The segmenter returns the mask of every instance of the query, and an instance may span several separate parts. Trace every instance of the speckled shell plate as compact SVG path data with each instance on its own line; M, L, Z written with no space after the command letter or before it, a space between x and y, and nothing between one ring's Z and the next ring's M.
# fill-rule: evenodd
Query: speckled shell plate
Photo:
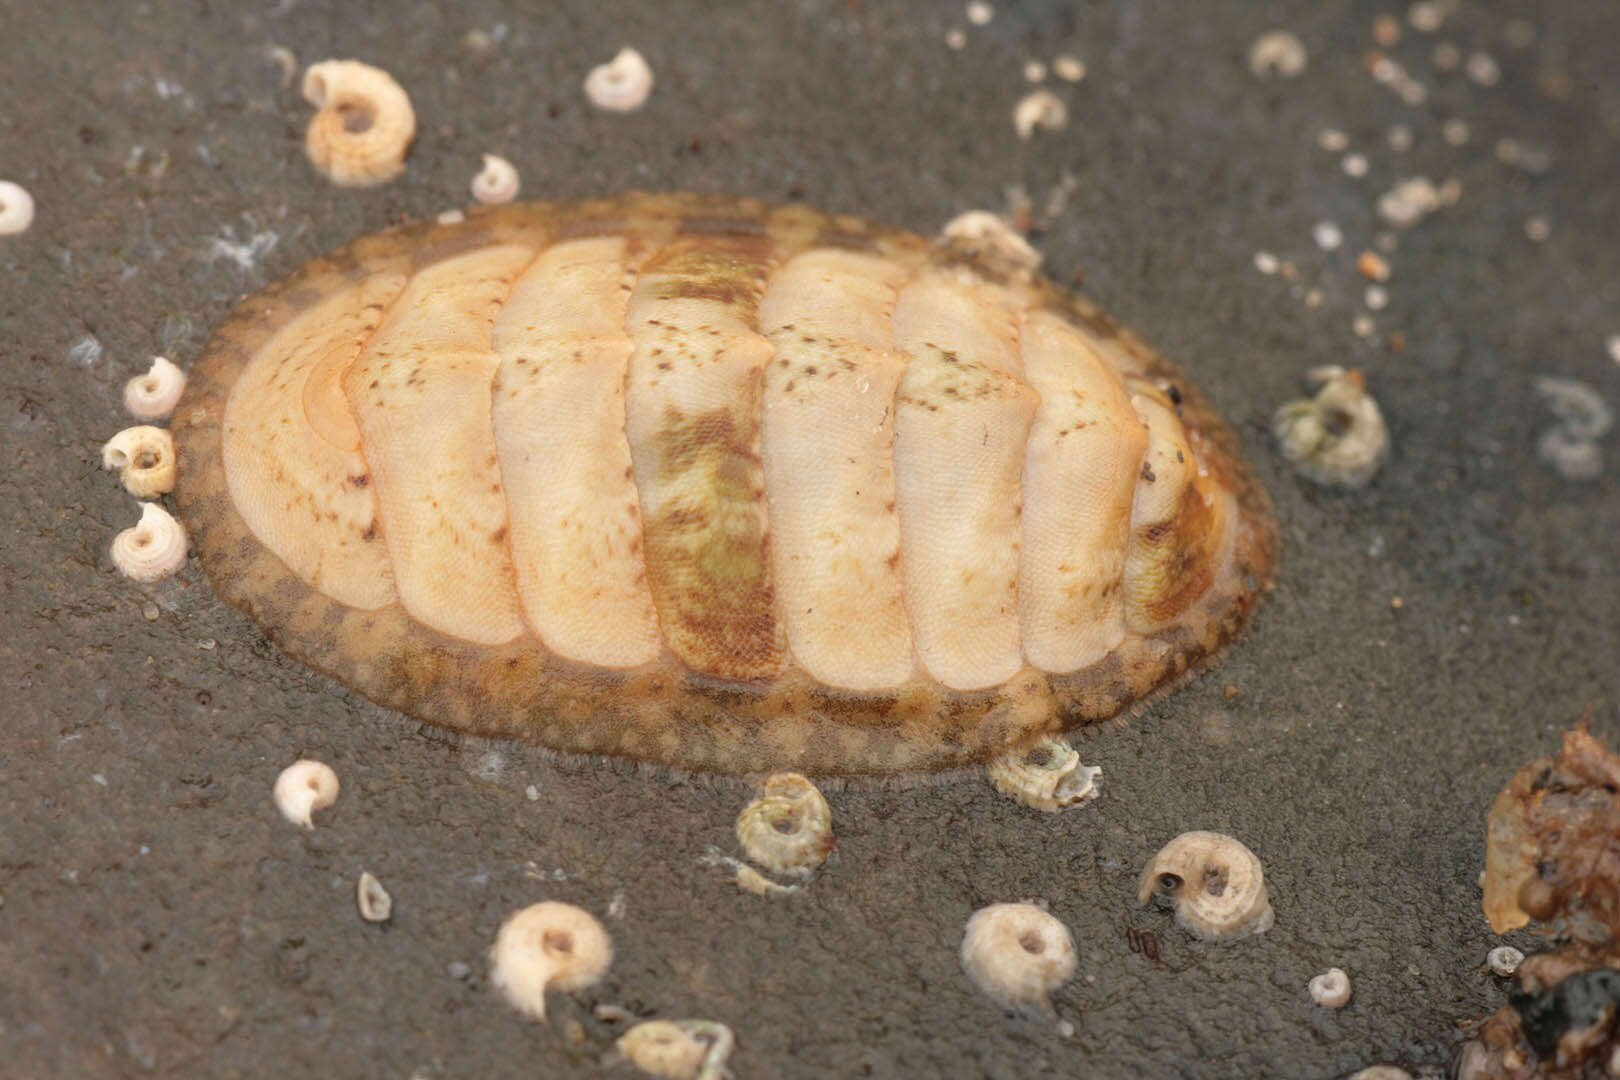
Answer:
M1213 654L1237 632L1265 589L1277 544L1268 501L1237 454L1235 437L1179 371L1084 300L917 236L850 217L729 197L630 195L598 201L492 207L457 225L410 225L359 239L243 302L197 360L175 422L181 515L216 590L255 619L283 650L379 702L449 729L529 739L561 751L620 755L682 768L734 773L897 774L966 765L1127 708Z

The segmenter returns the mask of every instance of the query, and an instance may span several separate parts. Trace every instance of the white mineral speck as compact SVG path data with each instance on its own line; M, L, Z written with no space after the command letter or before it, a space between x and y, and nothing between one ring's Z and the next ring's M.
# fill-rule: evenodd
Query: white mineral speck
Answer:
M1387 306L1389 298L1387 290L1381 286L1374 285L1366 287L1364 298L1366 307L1373 311L1378 311L1383 309Z
M1397 152L1406 150L1412 146L1414 139L1412 130L1407 125L1399 124L1391 127L1387 134L1387 141L1390 148Z
M1364 314L1358 314L1352 321L1353 332L1359 337L1370 338L1375 331L1375 325L1371 317Z
M1412 28L1423 33L1431 33L1437 31L1444 21L1445 13L1440 4L1429 0L1419 0L1409 7L1407 14L1408 21Z
M1500 81L1501 73L1497 61L1486 52L1474 52L1468 58L1466 65L1466 72L1469 79L1480 86L1494 86Z
M1369 167L1367 158L1362 153L1351 153L1344 156L1341 165L1345 174L1353 178L1360 178L1366 175Z
M1064 81L1074 83L1082 81L1086 74L1086 66L1081 60L1071 54L1061 54L1052 60L1052 69L1056 77Z
M1432 53L1432 63L1437 70L1444 72L1454 71L1461 63L1462 58L1460 49L1454 44L1447 42L1441 42L1436 45Z
M1524 228L1527 238L1538 243L1546 240L1550 234L1550 224L1546 218L1539 216L1535 216L1528 219L1525 223Z
M1468 141L1471 133L1469 125L1461 119L1452 119L1445 122L1442 129L1442 137L1449 146L1458 147L1465 145Z
M1620 334L1616 334L1609 337L1607 341L1607 350L1610 357L1616 364L1620 364Z
M994 17L995 11L994 7L984 0L972 0L965 7L965 16L971 24L977 26L984 26L991 22Z
M1441 206L1440 194L1428 177L1416 177L1402 180L1378 199L1377 208L1380 219L1398 228L1406 228L1416 224Z
M1025 80L1031 83L1039 83L1045 80L1047 76L1047 67L1045 63L1036 59L1025 60L1023 67L1023 73Z
M959 28L953 28L948 29L945 35L945 42L948 47L954 50L960 50L965 47L966 41L966 33Z
M1316 223L1313 227L1312 232L1313 238L1318 247L1325 251L1332 251L1338 249L1342 242L1342 231L1336 223L1324 220Z
M1317 136L1318 146L1325 151L1336 153L1344 151L1349 145L1349 136L1340 129L1322 129Z
M1279 262L1276 256L1269 252L1263 251L1257 251L1253 258L1255 268L1263 274L1271 275L1277 273L1279 266Z

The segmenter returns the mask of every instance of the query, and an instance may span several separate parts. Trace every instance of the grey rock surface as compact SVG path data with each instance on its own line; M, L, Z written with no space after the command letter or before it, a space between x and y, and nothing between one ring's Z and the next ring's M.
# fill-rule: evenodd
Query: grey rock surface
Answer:
M1387 52L1428 95L1412 106L1369 71L1374 3L1001 4L983 27L952 2L643 3L34 3L0 0L0 176L30 188L39 208L31 231L0 239L0 696L0 1056L6 1076L591 1076L623 1022L597 1018L594 1005L730 1024L738 1077L1337 1077L1380 1061L1439 1076L1462 1038L1456 1023L1494 1010L1506 985L1480 968L1492 945L1537 946L1533 934L1491 935L1479 910L1484 815L1497 788L1586 710L1612 742L1620 696L1620 446L1597 477L1567 480L1535 456L1537 436L1555 420L1532 389L1537 376L1571 377L1620 402L1620 372L1604 343L1620 331L1620 8L1608 3L1461 3L1435 33L1410 27ZM599 763L557 763L533 747L456 740L366 702L280 656L251 622L216 599L198 566L147 587L116 575L106 547L138 514L97 453L122 426L121 386L160 352L186 366L236 300L356 234L461 205L485 151L512 159L530 198L567 198L627 188L709 190L810 202L929 232L963 209L1001 209L1012 183L1041 198L1072 173L1073 196L1038 241L1056 280L1071 279L1180 362L1238 426L1284 522L1277 590L1220 668L1138 715L1076 739L1107 779L1101 800L1058 817L1021 809L973 778L900 790L831 791L839 859L811 888L782 903L749 896L700 858L711 845L728 851L743 788ZM266 50L275 45L304 62L351 55L387 67L412 93L421 131L404 177L371 192L331 187L303 159L307 108ZM1229 947L1202 945L1135 901L1136 872L1166 839L1192 827L1236 834L1264 860L1277 917L1273 931ZM1310 486L1274 453L1266 423L1312 365L1361 367L1392 429L1393 458L1367 489L1347 494ZM1072 1038L979 999L957 966L962 924L984 903L1040 897L1075 933L1081 974L1054 999ZM549 1025L527 1022L491 992L486 950L507 913L551 897L603 915L619 950L608 980L576 997L554 994ZM1377 195L1414 175L1461 181L1461 199L1399 234L1388 300L1368 340L1351 330L1366 287L1353 262L1378 236ZM1070 107L1068 128L1019 141L1010 123L1026 60L1070 52L1088 64L1083 83L1048 82ZM334 765L344 793L307 833L279 818L269 794L279 769L303 755ZM644 110L616 116L589 107L580 80L627 43L645 53L659 80ZM1298 34L1311 57L1298 79L1257 79L1245 61L1251 41L1278 26ZM1350 973L1356 995L1342 1011L1312 1006L1305 984L1332 965ZM393 919L371 926L354 909L363 869L388 883ZM1317 141L1331 127L1369 160L1359 180ZM1311 237L1318 220L1338 223L1346 244L1323 252ZM1469 78L1473 52L1497 60L1495 86ZM1256 272L1260 249L1293 267L1292 276ZM1442 138L1448 119L1469 125L1463 146ZM1436 67L1442 42L1465 64Z

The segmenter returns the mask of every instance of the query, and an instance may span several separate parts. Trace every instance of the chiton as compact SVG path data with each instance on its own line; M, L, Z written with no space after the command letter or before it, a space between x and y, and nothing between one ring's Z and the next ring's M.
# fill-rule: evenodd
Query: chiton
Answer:
M175 424L180 512L216 591L254 618L283 650L379 702L444 727L704 771L891 775L970 764L1125 709L1212 655L1237 632L1266 589L1278 542L1268 500L1237 453L1235 435L1177 369L1089 303L1027 273L858 218L726 197L636 194L594 201L483 208L455 225L411 224L359 239L242 302L195 363Z

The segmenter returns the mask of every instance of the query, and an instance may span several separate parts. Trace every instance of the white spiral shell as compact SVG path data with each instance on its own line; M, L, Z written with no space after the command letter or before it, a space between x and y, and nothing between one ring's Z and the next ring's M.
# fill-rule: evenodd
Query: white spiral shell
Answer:
M597 983L611 965L613 953L611 938L598 920L580 907L548 900L526 907L508 918L501 927L491 949L492 981L512 1006L520 1012L542 1021L546 1018L545 992L552 987L569 993Z
M1190 831L1173 838L1145 867L1139 883L1139 900L1144 906L1156 898L1174 905L1176 922L1194 936L1207 941L1233 941L1269 930L1274 920L1260 860L1246 846L1231 836L1203 831Z
M1049 994L1074 976L1078 961L1072 935L1062 922L1038 906L1028 903L997 903L976 911L967 923L961 949L961 961L965 972L980 991L1005 1008L1050 1017L1054 1015Z
M750 859L772 872L808 875L824 862L834 847L830 808L816 786L803 775L782 772L764 780L760 796L746 806L736 822L736 834L739 842Z
M121 482L132 495L144 498L173 491L176 478L176 461L172 436L167 430L146 424L123 429L104 445L102 451L102 468L119 470Z
M416 133L415 115L406 91L384 70L354 60L326 60L307 67L302 84L303 97L318 109L306 132L306 153L313 166L335 184L351 187L375 186L397 177L405 168L404 159Z
M186 561L187 541L184 529L168 512L154 502L142 503L142 517L136 525L119 533L111 544L110 553L116 566L124 575L141 582L156 581L178 570Z
M146 374L133 377L126 383L123 398L126 410L140 420L153 420L165 418L173 411L184 391L186 384L186 375L179 367L163 356L154 357L150 369Z

